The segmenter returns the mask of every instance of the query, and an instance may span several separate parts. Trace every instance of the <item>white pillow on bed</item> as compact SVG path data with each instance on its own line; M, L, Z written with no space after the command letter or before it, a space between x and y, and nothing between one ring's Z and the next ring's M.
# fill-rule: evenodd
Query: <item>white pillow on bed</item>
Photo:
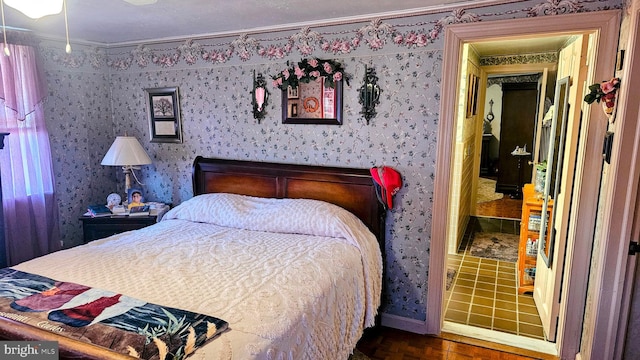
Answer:
M332 237L345 237L343 225L366 227L356 216L341 207L322 201L306 199L286 199L264 198L225 193L215 193L195 196L172 209L164 216L163 220L177 219L214 224L222 226L258 231L302 234Z

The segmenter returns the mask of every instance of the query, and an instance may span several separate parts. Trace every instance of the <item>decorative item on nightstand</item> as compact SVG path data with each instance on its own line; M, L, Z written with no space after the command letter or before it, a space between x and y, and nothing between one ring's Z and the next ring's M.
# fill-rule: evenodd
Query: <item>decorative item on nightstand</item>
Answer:
M269 97L269 93L266 88L266 81L262 74L258 74L256 79L255 69L253 72L253 89L251 92L252 98L253 114L254 118L258 120L258 124L264 117L266 112L265 109Z
M130 207L129 212L129 216L149 216L150 214L150 206L148 205L142 205L140 206L136 206Z
M121 204L121 197L119 194L115 193L112 193L107 196L107 207L111 209L116 206Z
M102 160L101 165L114 166L122 166L123 171L125 174L125 192L128 192L131 187L131 174L139 185L143 185L138 179L133 171L134 170L139 170L141 165L147 165L152 163L151 160L136 138L129 136L118 136Z

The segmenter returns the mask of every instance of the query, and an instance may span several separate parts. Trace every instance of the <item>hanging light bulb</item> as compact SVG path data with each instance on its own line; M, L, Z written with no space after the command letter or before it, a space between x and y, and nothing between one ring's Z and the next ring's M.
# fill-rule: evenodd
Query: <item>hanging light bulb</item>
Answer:
M68 19L67 21L67 11L66 0L63 0L64 10L65 27L66 35L66 45L65 50L67 54L70 54L71 52L71 46L69 42Z

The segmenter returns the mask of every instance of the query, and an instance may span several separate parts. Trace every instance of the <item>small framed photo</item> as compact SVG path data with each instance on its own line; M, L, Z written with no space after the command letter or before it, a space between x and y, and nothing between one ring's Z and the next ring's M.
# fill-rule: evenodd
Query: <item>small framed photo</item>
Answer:
M150 137L150 142L182 143L182 134L179 99L179 92L178 87L166 87L164 88L155 88L145 89L147 96L147 111L149 119Z
M137 188L131 188L127 191L127 195L128 207L130 209L133 207L143 206L144 204L144 198L142 190Z
M298 99L299 97L299 90L298 86L292 87L294 86L288 86L287 91L287 95L288 99Z
M298 107L297 103L294 103L290 104L290 107L288 112L288 116L291 117L297 117L298 115Z

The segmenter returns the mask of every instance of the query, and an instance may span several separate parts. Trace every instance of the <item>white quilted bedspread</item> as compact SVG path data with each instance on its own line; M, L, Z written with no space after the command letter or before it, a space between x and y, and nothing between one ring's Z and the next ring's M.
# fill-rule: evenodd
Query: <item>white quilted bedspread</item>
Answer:
M266 199L227 194L209 194L195 197L168 212L160 223L137 231L120 234L20 264L14 268L59 280L73 282L118 292L153 303L203 313L229 321L229 330L196 352L190 359L347 359L366 326L372 326L380 300L382 261L376 239L354 215L336 206L314 200Z

